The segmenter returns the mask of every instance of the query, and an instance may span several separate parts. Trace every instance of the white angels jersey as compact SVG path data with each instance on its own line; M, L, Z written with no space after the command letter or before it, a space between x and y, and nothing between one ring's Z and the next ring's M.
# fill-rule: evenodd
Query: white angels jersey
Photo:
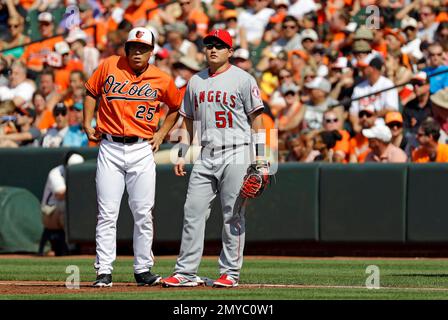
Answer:
M220 73L210 75L208 68L201 71L196 74L189 80L181 108L179 113L187 118L200 122L200 130L199 136L202 146L212 146L212 147L237 145L251 142L251 128L249 115L264 107L259 88L254 77L245 71L233 65L229 65L229 67Z

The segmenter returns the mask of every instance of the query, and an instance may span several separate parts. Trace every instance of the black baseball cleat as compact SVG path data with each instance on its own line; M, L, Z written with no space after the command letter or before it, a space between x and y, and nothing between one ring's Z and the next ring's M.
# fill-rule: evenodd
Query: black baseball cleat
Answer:
M97 276L96 280L93 284L94 287L112 287L112 275L110 274L101 274Z
M162 277L156 274L154 274L150 271L149 271L138 274L134 274L134 276L138 286L146 286L144 285L153 286L159 284Z

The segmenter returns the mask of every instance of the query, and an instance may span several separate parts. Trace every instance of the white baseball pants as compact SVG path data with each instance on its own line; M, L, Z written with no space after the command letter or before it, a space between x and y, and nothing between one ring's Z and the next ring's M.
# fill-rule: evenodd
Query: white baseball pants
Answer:
M155 188L155 163L151 145L147 140L131 144L113 142L103 139L100 145L97 163L96 181L98 205L98 214L96 230L96 261L94 266L98 274L111 274L113 269L112 265L116 258L116 227L122 197L126 186L129 196L129 206L132 212L134 220L133 246L134 252L134 272L138 274L148 271L153 266L154 262L152 251L153 233L153 220L152 211L154 206Z

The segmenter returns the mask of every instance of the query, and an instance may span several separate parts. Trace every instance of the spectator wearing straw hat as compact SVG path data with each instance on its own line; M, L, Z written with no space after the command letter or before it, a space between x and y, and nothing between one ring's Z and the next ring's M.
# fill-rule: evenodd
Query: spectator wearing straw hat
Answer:
M437 121L441 128L439 142L444 143L448 143L448 88L443 90L439 90L436 94L431 95L430 99L432 103L432 112L436 121Z

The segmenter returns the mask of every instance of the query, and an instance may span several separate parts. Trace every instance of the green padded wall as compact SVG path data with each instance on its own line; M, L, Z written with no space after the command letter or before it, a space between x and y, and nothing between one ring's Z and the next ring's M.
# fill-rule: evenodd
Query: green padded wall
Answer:
M339 165L322 165L320 175L320 240L335 242L341 241L366 242L405 242L405 215L406 205L405 200L407 168L406 164L360 164L352 165L343 164Z
M40 201L31 193L25 189L12 187L0 186L0 253L25 252L30 252L37 253L39 243L43 230L40 205Z
M0 168L9 168L6 170L0 170L0 184L15 187L27 189L31 192L40 200L42 196L48 174L51 169L62 163L63 157L66 152L70 150L76 150L87 159L97 158L98 148L20 148L0 149Z
M408 178L407 209L407 240L411 242L448 242L448 214L447 197L448 169L446 165L442 164L411 164L409 167Z

